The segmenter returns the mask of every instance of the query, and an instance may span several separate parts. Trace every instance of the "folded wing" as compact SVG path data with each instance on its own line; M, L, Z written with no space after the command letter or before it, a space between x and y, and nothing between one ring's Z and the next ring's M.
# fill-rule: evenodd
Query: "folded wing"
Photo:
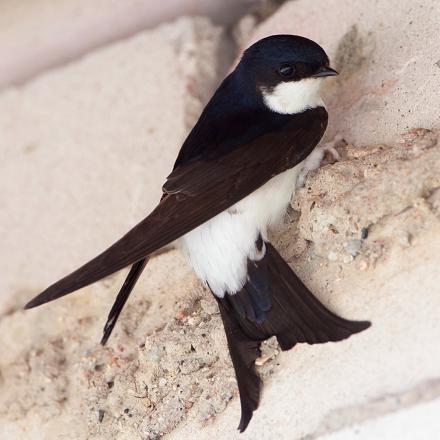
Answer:
M84 265L51 286L27 304L28 309L53 300L84 287L142 259L156 250L170 243L231 206L254 191L276 175L301 162L314 148L324 133L327 122L327 112L322 108L316 108L292 117L285 118L277 127L244 142L238 146L212 158L207 154L176 167L167 180L163 188L164 195L158 206L143 220L105 251Z

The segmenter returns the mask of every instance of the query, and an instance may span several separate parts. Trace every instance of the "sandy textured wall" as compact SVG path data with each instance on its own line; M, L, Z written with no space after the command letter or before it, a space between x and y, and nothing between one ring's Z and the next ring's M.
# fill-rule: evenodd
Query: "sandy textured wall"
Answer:
M110 243L144 215L157 201L159 188L187 131L235 55L223 30L206 20L184 19L105 47L67 66L44 74L20 88L11 88L0 94L1 214L2 256L0 336L0 438L133 439L269 439L434 438L439 431L440 387L439 319L440 301L440 232L439 53L440 17L436 1L393 1L298 0L287 2L260 25L250 15L235 26L234 35L239 46L272 33L299 33L322 43L342 75L329 81L325 94L331 116L328 139L339 133L346 139L337 146L342 161L326 165L309 176L304 187L297 194L284 224L273 235L273 241L305 282L329 307L346 317L372 320L373 328L346 341L318 346L301 346L281 355L274 340L265 344L259 368L265 384L261 406L244 435L236 434L240 404L216 306L174 249L154 258L146 269L107 348L97 346L108 308L125 274L118 274L53 304L26 313L19 308L27 298Z

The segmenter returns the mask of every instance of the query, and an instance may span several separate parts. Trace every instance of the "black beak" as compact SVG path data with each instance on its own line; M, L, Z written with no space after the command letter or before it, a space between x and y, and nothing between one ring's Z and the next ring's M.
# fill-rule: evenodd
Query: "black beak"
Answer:
M334 76L338 75L338 72L330 67L323 66L321 67L320 67L316 73L312 75L312 77L317 78L319 77Z

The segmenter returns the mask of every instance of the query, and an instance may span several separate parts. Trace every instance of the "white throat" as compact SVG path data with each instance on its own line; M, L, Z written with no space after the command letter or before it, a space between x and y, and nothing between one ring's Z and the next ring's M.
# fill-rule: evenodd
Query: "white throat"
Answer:
M261 88L265 105L271 110L277 113L284 114L293 114L302 112L308 109L320 106L325 106L320 96L320 89L322 78L308 78L298 81L284 82L280 83L271 90Z

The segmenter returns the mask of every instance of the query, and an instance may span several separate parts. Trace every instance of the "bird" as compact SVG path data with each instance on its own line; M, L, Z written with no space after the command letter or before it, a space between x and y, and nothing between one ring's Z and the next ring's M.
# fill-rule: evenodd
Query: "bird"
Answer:
M29 309L62 297L131 265L128 275L116 298L105 325L101 344L106 343L133 288L153 253L172 243L176 243L199 278L212 293L218 305L237 382L241 407L241 416L238 429L241 433L246 429L260 401L262 382L255 367L262 342L275 335L281 350L288 350L300 343L315 344L343 340L370 327L370 321L351 321L338 316L322 304L305 285L269 241L268 231L283 218L295 189L296 180L314 154L327 126L328 114L320 94L321 83L327 78L338 74L330 65L329 59L323 48L315 42L302 36L284 34L267 36L246 49L235 67L220 84L182 145L172 170L163 185L161 199L153 211L101 254L44 290L24 307Z

